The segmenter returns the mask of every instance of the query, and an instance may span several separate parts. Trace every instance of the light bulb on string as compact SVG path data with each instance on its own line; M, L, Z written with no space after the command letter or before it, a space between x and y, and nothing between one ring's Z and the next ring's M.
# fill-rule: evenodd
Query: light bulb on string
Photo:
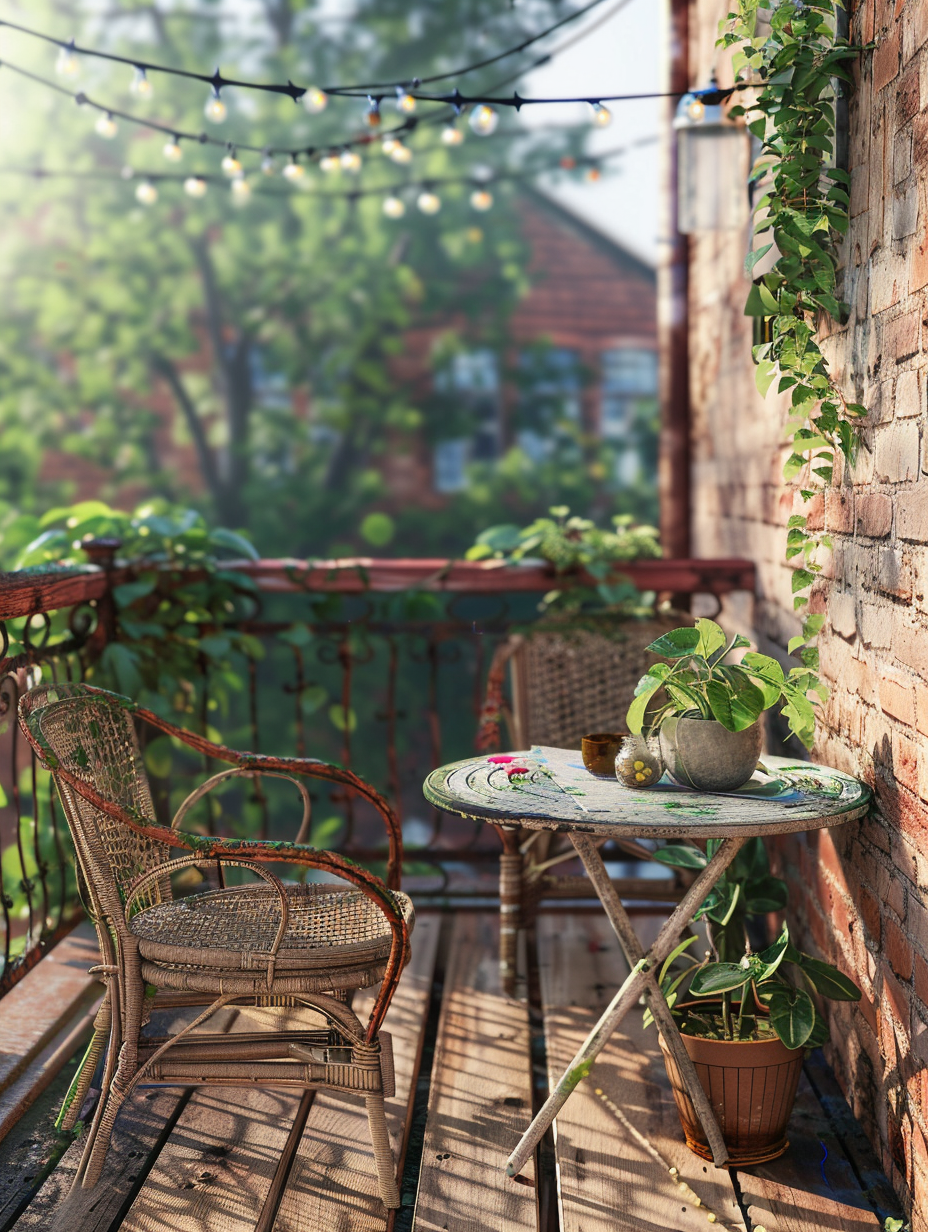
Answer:
M263 155L260 167L263 174L269 176L276 174L277 170L277 166L273 156L268 149Z
M237 179L243 175L243 167L236 155L236 151L230 148L228 153L223 158L221 164L221 168L224 174L231 179Z
M607 128L612 122L613 116L611 111L601 103L597 102L591 104L592 111L591 120L594 126L600 128Z
M441 140L444 145L451 147L460 145L464 139L464 134L455 124L449 123L444 126L441 132Z
M416 111L417 101L414 96L407 91L400 87L397 87L396 94L397 94L396 105L399 111L405 114L411 114Z
M210 95L204 108L204 113L207 119L216 124L224 122L228 114L225 102L223 101L217 88L213 87Z
M134 72L130 85L130 92L140 98L151 98L154 92L152 84L147 77L145 69L140 67L136 66Z
M144 181L137 186L135 192L135 196L138 202L146 207L154 204L158 198L158 192L156 187L149 181Z
M300 182L305 176L305 167L297 161L295 156L291 156L291 161L284 166L282 173L283 177L292 183Z
M315 86L308 88L302 97L303 107L311 114L317 114L325 110L328 103L328 97L325 92Z
M413 155L412 149L401 142L398 142L396 147L390 155L391 160L400 165L407 165L412 161Z
M597 182L601 177L602 173L599 167L595 165L591 165L586 172L586 179L591 182Z
M341 154L339 158L339 162L341 169L352 174L356 174L360 172L362 164L362 158L357 152L351 149L346 149Z
M244 177L240 177L233 180L230 186L231 198L234 205L240 207L247 205L251 197L252 191L250 184Z
M380 147L382 152L385 156L391 157L394 152L402 143L394 136L386 136L382 139Z
M417 206L420 211L427 215L434 215L438 213L441 207L441 200L439 196L429 189L426 189L419 194L417 201Z
M339 156L331 153L321 157L319 161L319 167L322 172L326 174L330 174L340 169L341 163Z
M687 108L687 113L691 121L699 123L704 119L705 113L705 106L702 100L697 96L692 99Z
M486 104L478 104L471 113L469 123L472 130L480 136L490 136L496 129L499 122L499 114L490 106Z
M368 96L368 104L365 115L366 123L371 127L377 127L382 123L382 118L380 108L380 99L372 96Z
M107 112L100 115L95 124L95 130L99 136L105 139L110 140L116 136L118 129L116 122L111 113Z
M382 211L386 217L394 220L403 217L406 211L406 206L402 199L394 195L390 195L384 199L382 206Z
M470 197L470 205L477 211L484 212L490 209L493 204L493 196L488 190L478 188L473 191Z
M193 176L186 179L183 186L186 194L192 198L197 199L203 198L206 194L207 190L207 184L204 178Z
M176 163L181 161L183 157L183 150L176 135L164 145L162 151L163 155L167 161Z
M56 73L60 76L68 78L76 78L80 72L80 62L74 48L74 41L72 40L67 44L62 44L59 49L55 67Z

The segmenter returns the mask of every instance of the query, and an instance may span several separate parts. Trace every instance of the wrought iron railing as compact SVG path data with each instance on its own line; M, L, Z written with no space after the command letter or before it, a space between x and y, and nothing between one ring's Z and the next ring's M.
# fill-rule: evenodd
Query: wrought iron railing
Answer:
M515 628L536 619L538 596L553 587L548 567L437 560L366 560L319 562L266 560L234 566L256 589L236 628L252 635L229 669L218 669L204 657L185 703L188 724L210 731L232 747L340 761L386 793L403 820L407 879L421 899L494 895L498 845L485 828L431 810L422 799L420 785L429 768L471 753L493 648ZM95 564L84 572L4 574L0 584L0 995L81 917L68 831L47 775L36 766L16 726L18 696L36 676L82 680L119 629L112 591L134 575L114 563L116 544L98 543L89 549ZM623 573L642 589L679 595L754 590L754 571L749 561L646 561L623 565ZM206 829L231 828L271 837L293 837L290 802L275 787L236 781L225 799L204 806L198 823ZM349 794L321 792L314 801L313 840L375 866L382 857L382 836L374 816ZM145 748L157 809L167 816L210 767L192 763L165 738Z

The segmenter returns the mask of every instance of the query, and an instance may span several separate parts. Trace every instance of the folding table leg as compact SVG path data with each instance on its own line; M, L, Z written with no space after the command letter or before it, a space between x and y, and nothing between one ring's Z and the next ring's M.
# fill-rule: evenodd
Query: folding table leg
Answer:
M681 1038L677 1025L659 987L655 970L650 966L647 971L646 1000L667 1046L674 1058L710 1147L715 1165L722 1168L728 1161L728 1152L711 1105ZM572 841L597 892L630 966L644 957L644 952L626 911L608 875L595 841L585 834L572 835ZM740 847L745 840L732 839Z
M700 873L676 908L665 922L649 951L635 962L630 973L591 1032L509 1158L506 1171L510 1177L518 1174L574 1089L589 1072L595 1059L621 1020L648 988L648 973L667 958L678 942L679 937L708 893L734 858L746 840L740 836L724 840L708 864ZM574 844L582 836L571 834ZM624 910L619 902L619 910L624 916ZM608 913L611 907L604 904Z

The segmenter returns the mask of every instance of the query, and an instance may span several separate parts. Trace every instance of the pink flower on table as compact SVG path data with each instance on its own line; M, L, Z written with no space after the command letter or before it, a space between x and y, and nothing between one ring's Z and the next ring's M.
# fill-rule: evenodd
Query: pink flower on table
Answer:
M509 766L506 771L508 778L511 780L514 776L527 774L530 772L528 767L522 766Z
M507 755L495 755L487 758L488 762L501 765L510 763L516 760L513 756Z

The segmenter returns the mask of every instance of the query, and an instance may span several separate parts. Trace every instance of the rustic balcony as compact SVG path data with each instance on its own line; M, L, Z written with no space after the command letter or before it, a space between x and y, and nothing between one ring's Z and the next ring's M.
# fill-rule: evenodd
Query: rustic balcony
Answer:
M67 1195L82 1147L54 1131L53 1119L88 1038L101 987L87 972L97 953L77 898L67 838L47 777L32 764L12 722L17 694L36 672L78 678L113 636L112 589L129 580L104 553L102 565L77 573L7 577L0 595L4 634L17 633L23 653L5 659L2 698L7 720L2 749L3 991L0 1007L0 1229L198 1230L461 1229L535 1229L539 1232L702 1228L708 1222L741 1232L871 1232L895 1211L895 1200L820 1053L808 1060L785 1157L753 1170L715 1170L685 1149L653 1028L645 1032L637 1015L626 1020L540 1147L531 1170L516 1182L505 1178L505 1156L625 974L625 961L598 904L575 899L545 905L521 942L515 995L503 992L498 974L497 843L492 831L426 811L419 785L430 767L470 753L491 649L513 628L531 620L538 595L552 585L547 569L429 561L262 562L240 568L252 582L240 626L252 636L239 691L220 692L207 667L188 701L191 726L214 727L238 747L337 758L386 790L404 816L407 888L418 906L412 958L386 1022L394 1041L398 1087L387 1114L402 1177L402 1208L388 1216L377 1197L362 1103L263 1090L150 1088L138 1091L119 1118L103 1180L95 1189ZM633 563L625 570L640 587L676 596L754 590L748 561L663 561ZM383 855L363 810L337 795L316 801L314 839L375 865ZM287 824L272 791L235 798L250 832L277 838ZM149 766L162 808L205 768L162 758L150 748ZM639 889L634 909L641 936L656 928L666 910ZM231 1011L216 1030L248 1030L247 1018Z

